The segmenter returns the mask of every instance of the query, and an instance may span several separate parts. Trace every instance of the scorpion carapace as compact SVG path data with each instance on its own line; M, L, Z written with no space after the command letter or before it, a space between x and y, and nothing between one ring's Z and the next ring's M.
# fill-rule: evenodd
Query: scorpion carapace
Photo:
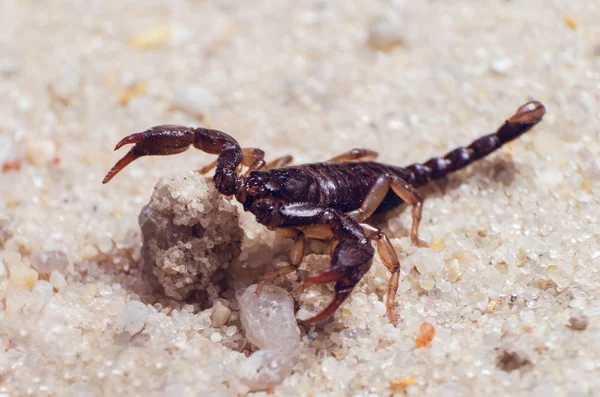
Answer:
M168 125L154 127L144 132L130 135L119 142L115 150L128 143L136 144L107 174L102 183L106 183L133 160L146 155L168 155L182 152L192 145L205 152L218 155L216 160L199 171L204 173L216 168L213 180L219 192L225 195L234 195L246 210L254 214L258 222L295 240L290 255L290 265L264 276L258 288L269 280L296 270L303 258L306 237L332 241L331 265L327 270L308 276L299 290L311 284L334 282L334 299L322 312L305 322L316 323L332 315L349 295L354 287L370 268L375 253L370 241L375 241L380 260L391 271L386 304L388 317L393 324L398 324L393 306L399 279L399 260L387 236L377 228L366 223L374 212L382 212L405 202L412 206L412 224L410 235L412 242L421 248L428 245L417 237L423 201L415 188L462 168L490 153L529 130L542 119L546 109L540 102L532 101L525 104L494 133L479 138L466 147L460 147L441 157L433 158L422 164L414 164L403 168L373 162L378 153L365 149L355 149L322 163L288 166L292 159L289 155L266 164L263 150L251 148L242 149L236 140L227 134L216 130Z

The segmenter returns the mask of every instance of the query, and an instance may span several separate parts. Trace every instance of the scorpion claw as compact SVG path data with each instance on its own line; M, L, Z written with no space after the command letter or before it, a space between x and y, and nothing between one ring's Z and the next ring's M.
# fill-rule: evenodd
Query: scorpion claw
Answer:
M109 171L104 178L102 182L104 184L108 183L116 174L130 163L141 156L141 155L135 153L132 149L113 166Z
M117 144L114 149L115 151L122 147L122 146L133 143L138 143L142 141L144 133L136 133L128 136L124 138L120 141Z
M132 134L124 138L116 144L115 151L128 144L136 144L123 158L121 158L107 174L103 180L103 184L109 182L113 177L130 163L140 157L150 155L167 155L179 153L184 151L194 142L194 131L188 128L184 127L168 125L154 127L144 132Z

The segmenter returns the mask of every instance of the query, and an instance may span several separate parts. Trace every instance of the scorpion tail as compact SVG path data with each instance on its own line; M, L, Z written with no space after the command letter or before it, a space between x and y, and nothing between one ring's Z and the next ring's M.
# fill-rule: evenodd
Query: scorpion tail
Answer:
M409 183L416 187L424 185L431 180L440 179L444 177L450 173L463 168L496 150L506 143L515 139L529 130L542 120L545 110L544 105L536 101L530 101L520 107L514 115L510 118L494 133L482 137L474 141L468 147L460 147L452 151L441 157L435 157L422 164L413 164L404 168L410 175Z

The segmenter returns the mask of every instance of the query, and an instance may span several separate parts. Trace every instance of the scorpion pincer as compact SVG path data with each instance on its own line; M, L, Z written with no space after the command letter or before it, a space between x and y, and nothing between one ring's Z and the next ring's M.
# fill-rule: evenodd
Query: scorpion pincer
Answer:
M460 147L440 157L433 158L422 164L413 164L402 168L373 161L378 153L365 149L354 149L324 162L291 166L292 156L285 156L267 163L262 150L254 148L242 148L233 137L217 130L170 125L156 126L144 132L128 135L117 144L115 150L127 144L136 144L107 174L102 183L107 183L129 163L140 157L150 155L169 155L182 152L191 146L208 153L218 155L217 159L199 171L203 174L215 168L213 181L220 194L235 196L245 210L254 214L258 222L295 240L290 255L290 264L264 276L258 288L268 281L296 270L302 262L306 238L332 240L331 264L327 270L308 276L301 286L334 282L335 293L332 301L322 312L305 322L316 323L332 315L350 294L354 287L369 270L375 251L371 243L374 240L381 260L391 273L386 302L387 314L391 323L397 324L394 304L399 278L399 260L386 234L367 222L373 214L384 212L405 202L412 206L412 224L410 235L412 242L419 247L428 247L418 236L423 200L416 190L430 181L442 178L489 154L529 130L542 119L546 109L540 102L530 101L522 106L493 133L479 138L466 147Z

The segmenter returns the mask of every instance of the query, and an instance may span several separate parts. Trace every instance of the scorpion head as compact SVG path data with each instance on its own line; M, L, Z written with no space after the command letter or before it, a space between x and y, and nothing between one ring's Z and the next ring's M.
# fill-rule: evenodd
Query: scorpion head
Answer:
M280 185L266 174L260 172L252 171L249 176L244 179L236 195L237 200L244 205L244 209L248 209L254 201L258 199L277 196L277 194L280 189Z

